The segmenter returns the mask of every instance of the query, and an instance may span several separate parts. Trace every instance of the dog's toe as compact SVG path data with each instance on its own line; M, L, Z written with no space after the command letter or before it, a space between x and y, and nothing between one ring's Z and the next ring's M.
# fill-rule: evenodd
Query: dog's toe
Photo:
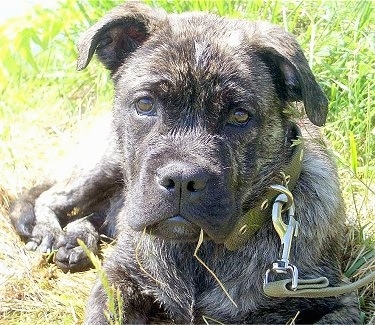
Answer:
M37 251L43 253L50 253L53 249L54 242L60 231L59 229L54 229L44 224L37 224L34 228L31 236L26 244L26 249L33 251Z
M51 233L46 233L37 249L40 252L45 253L49 253L52 251L54 242L55 242L55 235Z
M65 272L69 271L73 272L82 271L88 269L92 265L90 261L84 251L81 247L68 248L64 245L57 250L55 257L55 264Z

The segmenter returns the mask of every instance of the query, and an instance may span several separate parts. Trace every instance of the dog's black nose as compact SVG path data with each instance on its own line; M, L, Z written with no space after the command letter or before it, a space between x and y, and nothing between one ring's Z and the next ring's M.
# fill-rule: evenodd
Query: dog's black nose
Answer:
M165 166L157 170L157 180L159 184L162 188L167 190L175 195L180 195L181 199L192 199L199 196L205 190L207 183L209 177L207 173L203 168L196 166L192 164L178 163L174 163Z

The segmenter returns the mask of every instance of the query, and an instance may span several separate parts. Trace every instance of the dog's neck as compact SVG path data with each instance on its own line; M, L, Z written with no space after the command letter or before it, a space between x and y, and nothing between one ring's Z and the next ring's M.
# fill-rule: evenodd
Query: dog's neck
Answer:
M275 199L280 193L275 190L270 186L260 201L252 208L241 217L224 243L229 250L235 250L239 248L243 245L253 236L255 232L259 230L266 222L271 220L272 205ZM293 127L295 138L291 140L293 150L290 161L277 173L276 179L274 185L279 185L287 187L289 191L293 190L301 173L302 168L303 150L303 141L300 129L295 123Z

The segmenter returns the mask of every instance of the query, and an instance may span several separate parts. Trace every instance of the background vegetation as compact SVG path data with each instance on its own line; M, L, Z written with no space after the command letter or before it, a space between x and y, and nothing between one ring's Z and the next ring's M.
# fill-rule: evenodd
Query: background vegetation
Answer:
M46 262L47 258L26 251L9 224L6 212L10 199L25 188L54 173L55 165L91 122L111 109L112 86L106 70L94 62L83 72L75 72L76 49L75 43L80 33L119 1L63 0L52 9L44 9L37 6L25 16L8 20L0 26L0 140L0 247L0 324L81 324L86 299L95 275L95 271L73 274L65 274ZM323 131L332 143L332 149L338 161L341 181L348 212L348 240L343 267L350 278L355 279L375 268L375 224L374 220L375 202L374 184L375 170L375 65L374 33L375 29L374 3L370 1L313 1L209 0L184 1L180 0L148 0L150 4L163 7L170 12L180 12L188 10L204 10L234 17L267 20L283 26L297 36L319 81L330 99L329 120ZM363 321L368 324L375 323L374 283L359 292L359 302L363 311Z

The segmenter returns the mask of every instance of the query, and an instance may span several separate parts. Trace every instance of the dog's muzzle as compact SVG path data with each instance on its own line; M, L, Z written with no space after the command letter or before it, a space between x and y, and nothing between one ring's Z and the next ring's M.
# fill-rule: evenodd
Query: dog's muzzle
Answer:
M212 239L216 241L223 239L228 231L225 227L229 220L226 219L228 207L232 206L227 199L229 196L225 190L223 185L225 183L222 175L216 175L209 167L189 162L173 161L155 168L155 171L151 171L148 178L144 178L150 182L141 187L146 188L152 194L153 208L147 207L147 213L140 214L149 217L142 222L140 218L128 220L135 230L146 229L146 233L168 240L191 242L198 241L201 228Z
M173 146L173 141L168 138L168 142L156 143L140 152L139 173L129 185L123 212L129 226L135 231L144 231L152 236L156 236L166 240L196 242L202 229L209 239L221 244L231 231L239 208L235 199L232 187L232 172L229 149L221 142L215 143L208 146L207 141L201 144L195 139L182 139ZM194 142L198 142L190 150L186 147L186 143Z
M180 210L185 205L194 204L197 200L199 201L204 194L207 182L209 177L203 169L191 164L179 164L173 163L158 169L157 181L160 191L166 192L173 197L178 198L179 202L178 204ZM156 223L150 227L150 233L162 237L166 239L182 241L197 241L201 228L189 220L179 213L169 218Z

